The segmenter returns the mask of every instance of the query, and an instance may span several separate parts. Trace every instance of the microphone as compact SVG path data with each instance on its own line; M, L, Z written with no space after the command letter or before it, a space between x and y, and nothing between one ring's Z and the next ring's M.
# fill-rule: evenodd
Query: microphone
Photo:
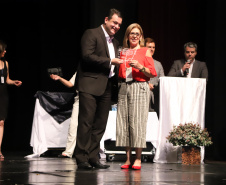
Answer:
M189 69L187 68L185 69L186 77L189 72ZM188 61L186 63L190 64L191 63L190 60L186 60Z

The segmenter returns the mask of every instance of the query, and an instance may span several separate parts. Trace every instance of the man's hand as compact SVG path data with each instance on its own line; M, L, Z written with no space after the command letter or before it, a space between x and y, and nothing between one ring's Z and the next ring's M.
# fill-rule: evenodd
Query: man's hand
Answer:
M111 65L119 65L123 63L123 60L118 58L115 58L111 60Z
M149 82L149 87L151 91L154 89L154 85L150 83Z
M188 61L187 64L186 62L182 68L182 71L185 72L185 70L190 68L190 63Z

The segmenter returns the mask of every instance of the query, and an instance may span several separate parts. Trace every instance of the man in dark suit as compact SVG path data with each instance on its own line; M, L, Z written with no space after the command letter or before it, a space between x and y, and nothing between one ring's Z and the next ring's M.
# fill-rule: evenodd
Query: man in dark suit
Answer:
M174 62L168 74L168 76L180 77L197 78L204 78L208 79L208 70L205 62L202 62L195 59L195 57L197 54L197 46L196 44L192 42L189 42L184 45L184 51L185 59L178 60L174 61Z
M118 56L118 46L119 44L117 40L112 37L116 34L122 23L122 17L120 12L115 9L111 9L107 18L105 16L104 24L94 29L90 29L86 30L81 39L81 45L82 59L79 66L78 73L78 78L79 104L79 113L78 122L77 139L75 151L75 157L79 169L90 169L94 168L103 169L110 167L109 165L105 165L100 163L98 155L100 147L100 141L104 133L111 104L112 88L117 86L117 66L123 62L119 58L115 58Z

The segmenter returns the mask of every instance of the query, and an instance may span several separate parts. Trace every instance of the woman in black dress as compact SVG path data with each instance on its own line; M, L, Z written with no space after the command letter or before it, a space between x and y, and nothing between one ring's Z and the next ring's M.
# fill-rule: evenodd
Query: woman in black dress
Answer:
M15 80L11 80L9 77L9 73L8 62L4 60L4 56L6 52L6 44L0 40L0 159L4 159L4 156L2 155L1 148L2 141L4 128L4 123L7 115L8 105L8 100L7 85L14 85L19 86L23 83L21 81Z

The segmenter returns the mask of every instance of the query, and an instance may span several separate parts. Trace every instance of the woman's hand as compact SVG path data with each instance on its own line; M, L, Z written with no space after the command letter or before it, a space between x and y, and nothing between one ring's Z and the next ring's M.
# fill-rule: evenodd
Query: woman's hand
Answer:
M51 74L50 77L51 78L54 80L59 80L61 77L57 75L53 74Z
M22 85L22 82L18 80L13 80L13 85L14 85L18 87Z
M139 70L143 68L143 64L142 66L137 60L131 60L130 62L129 60L129 64L130 66Z

